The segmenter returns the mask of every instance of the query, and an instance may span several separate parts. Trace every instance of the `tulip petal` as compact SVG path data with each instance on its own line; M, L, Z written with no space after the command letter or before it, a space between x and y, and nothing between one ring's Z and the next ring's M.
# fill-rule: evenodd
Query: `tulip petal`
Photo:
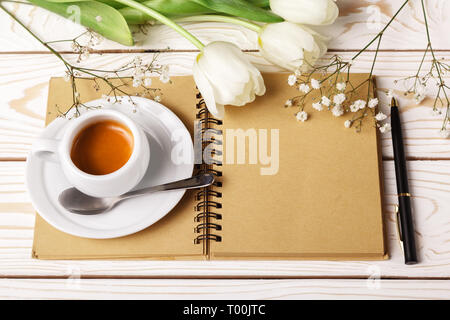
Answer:
M236 45L226 42L214 42L207 45L202 52L197 58L193 68L194 78L200 91L204 96L206 105L212 114L218 118L222 118L224 114L224 105L242 106L255 100L256 94L261 95L265 93L264 81L258 69L251 64L249 60Z
M298 23L314 25L325 25L332 24L338 16L339 10L333 0L270 0L270 6L272 11L279 15L288 21Z
M288 22L270 24L265 26L260 33L258 43L262 54L267 60L288 70L294 71L304 64L304 59L307 57L323 55L326 51L326 47L322 41L317 41L322 38L320 35L303 26ZM315 64L315 60L307 59L309 64Z
M235 99L243 92L245 85L249 82L250 78L248 70L249 67L245 60L246 58L238 47L229 43L219 42L215 42L210 44L205 48L203 56L198 63L205 76L212 85L216 101L225 105L229 104L236 105Z
M328 8L327 13L328 13L326 21L323 22L323 25L328 25L334 23L337 18L339 15L339 9L337 5L334 1L329 1L328 4Z
M223 119L225 110L224 109L224 105L216 103L214 96L213 88L212 87L200 68L199 67L197 61L193 64L193 77L209 111L212 115L218 119Z
M261 96L265 94L266 93L266 89L263 78L260 72L257 68L255 68L251 70L251 72L254 84L254 90L256 95Z

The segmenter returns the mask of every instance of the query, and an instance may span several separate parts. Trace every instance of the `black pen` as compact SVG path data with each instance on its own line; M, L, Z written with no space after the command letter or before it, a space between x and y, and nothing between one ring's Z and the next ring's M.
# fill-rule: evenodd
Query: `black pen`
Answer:
M414 228L411 210L411 196L409 192L407 172L406 161L404 150L401 123L399 115L399 112L395 98L392 98L391 105L391 117L392 137L395 169L398 199L398 214L397 219L399 219L400 239L403 243L403 247L405 260L405 264L409 265L418 263L415 241Z

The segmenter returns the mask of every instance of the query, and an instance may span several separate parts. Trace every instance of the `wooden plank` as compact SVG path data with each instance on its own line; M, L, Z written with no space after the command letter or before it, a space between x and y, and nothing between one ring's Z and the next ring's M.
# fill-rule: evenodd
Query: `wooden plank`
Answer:
M359 50L373 38L388 21L405 0L381 0L365 1L341 0L337 3L340 8L340 16L334 25L316 29L333 39L329 42L329 48L336 50ZM386 32L381 47L382 49L399 50L424 49L426 45L426 39L422 13L419 1L410 1L410 3ZM6 6L10 9L30 28L46 41L74 38L83 32L84 28L45 10L31 6L7 3ZM157 25L149 29L147 35L136 34L137 44L133 47L126 47L110 41L105 41L96 48L99 50L121 50L164 49L168 48L177 50L196 49L193 45L166 26ZM205 22L207 23L182 23L185 27L202 41L206 43L216 40L233 41L243 49L256 49L256 34L243 28L227 24ZM4 12L0 12L0 28L5 31L0 36L0 52L42 51L44 48L37 42L22 28L11 20ZM436 49L450 49L450 39L440 30L449 30L450 22L446 15L450 10L450 4L445 0L426 1L431 33L433 38L433 44ZM55 47L62 50L71 50L69 45L59 45Z
M0 299L165 299L189 299L193 300L228 299L236 300L259 299L281 299L285 300L294 299L321 299L332 300L355 299L360 300L371 299L450 299L450 281L442 280L427 281L421 280L379 280L375 279L363 280L327 280L323 279L311 280L165 280L101 279L71 279L0 279Z
M0 116L0 159L25 159L32 142L37 135L43 130L49 78L53 76L63 76L65 71L63 65L53 55L41 54L19 55L15 54L0 55L0 97L2 112ZM431 108L433 102L430 97L417 106L412 100L404 99L400 101L403 112L402 116L404 124L408 157L416 158L425 158L450 159L450 140L442 138L438 133L442 122L442 117L432 115ZM386 106L389 101L383 92L392 88L397 88L396 94L401 97L404 89L401 85L394 85L395 80L415 73L423 54L415 52L394 53L388 52L381 52L375 70L381 103L383 111L388 112ZM145 62L153 59L153 54L113 54L93 55L81 64L86 67L115 69L129 62L136 56L141 56ZM190 74L193 61L197 53L193 52L159 53L158 60L161 64L168 64L172 75ZM368 53L361 56L352 68L352 72L369 72L372 61L372 53ZM250 59L263 71L281 71L259 57L259 53L249 53ZM392 158L392 151L390 135L385 133L382 137L383 145L383 156ZM350 59L354 53L348 52L339 53L345 59ZM439 54L446 59L450 59L450 50ZM66 55L68 60L75 63L76 55ZM431 95L437 88L430 83L429 88ZM430 64L428 59L426 65Z
M413 201L419 255L421 263L413 266L404 265L402 252L399 245L393 206L396 202L395 175L392 161L384 161L385 189L384 210L390 259L385 261L371 262L283 261L212 261L207 263L191 261L49 261L31 259L31 251L34 221L34 211L25 190L24 181L24 162L0 162L0 277L24 277L37 276L41 277L79 275L86 277L247 277L253 278L268 277L294 277L298 278L323 277L355 277L364 278L368 277L397 278L450 278L450 161L409 161L411 192L414 196Z

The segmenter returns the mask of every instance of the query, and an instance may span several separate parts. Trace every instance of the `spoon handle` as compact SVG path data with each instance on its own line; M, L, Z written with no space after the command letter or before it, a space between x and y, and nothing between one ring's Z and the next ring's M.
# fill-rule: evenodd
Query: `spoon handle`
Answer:
M206 187L214 183L214 174L201 174L186 179L173 182L161 185L145 188L134 191L129 192L122 195L118 198L121 200L141 195L155 192L173 190L188 189L192 189L197 188Z

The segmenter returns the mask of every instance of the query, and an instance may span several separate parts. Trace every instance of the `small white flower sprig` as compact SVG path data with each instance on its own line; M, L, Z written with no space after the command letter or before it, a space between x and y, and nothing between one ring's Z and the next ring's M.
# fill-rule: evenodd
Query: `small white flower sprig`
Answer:
M397 84L399 82L403 83L405 90L404 96L412 96L416 104L422 103L427 97L427 87L433 84L437 86L437 92L433 100L432 111L434 115L444 115L442 126L438 133L444 138L450 138L450 86L444 82L444 78L450 74L450 64L446 62L444 58L440 59L437 59L431 43L428 21L423 0L421 0L422 8L428 43L417 71L414 75L398 80L393 83ZM431 55L431 64L429 69L424 73L421 72L427 55Z
M74 52L78 54L77 63L79 63L83 60L89 59L90 54L94 49L94 47L102 42L103 38L97 33L89 29L72 39L66 40L60 40L44 42L48 45L58 43L67 42L71 42L71 48Z
M126 96L132 105L136 107L136 104L130 95L128 90L132 87L142 89L139 93L135 93L134 96L140 96L150 98L157 102L161 102L161 90L158 88L152 88L152 78L155 74L159 75L160 80L163 84L170 82L169 69L167 65L160 65L156 63L157 55L154 55L152 60L148 63L144 63L141 57L137 56L130 62L115 70L90 69L65 63L67 69L64 78L66 81L71 83L73 95L73 103L66 112L58 112L61 117L67 117L72 109L76 109L72 117L78 117L81 113L81 109L92 109L92 107L87 106L83 103L79 92L77 88L77 79L89 79L93 81L93 86L96 91L100 91L101 87L101 83L104 83L109 90L107 93L102 95L102 98L111 103L121 103L121 96Z
M103 98L112 103L120 102L120 96L126 96L135 107L136 105L126 88L132 88L143 87L141 93L133 94L136 96L142 96L150 98L158 102L161 101L161 90L157 88L151 88L151 75L159 75L161 82L166 83L170 81L169 74L169 68L165 65L160 65L156 62L157 58L157 54L154 55L152 60L148 63L144 63L140 57L136 57L130 62L115 70L106 70L89 68L78 65L81 61L87 59L94 50L94 46L98 45L103 40L100 35L89 29L73 39L51 41L46 42L39 37L27 26L23 23L13 14L3 8L6 13L16 22L25 29L28 33L45 47L62 62L66 69L64 77L66 81L71 83L73 103L66 111L62 112L58 106L56 106L60 117L78 117L81 113L81 109L97 109L101 106L92 107L86 106L82 101L81 95L77 88L77 79L85 79L92 80L94 89L99 92L101 83L105 84L109 90L106 94L102 95ZM51 46L56 43L70 43L73 51L78 54L77 60L77 64L71 64L62 56L63 55ZM97 16L95 20L100 21L102 16Z
M420 0L427 40L427 45L417 72L412 76L395 81L395 85L398 81L405 85L405 96L412 96L417 105L422 103L427 96L427 91L430 86L436 84L437 92L433 100L432 111L434 115L444 115L442 125L439 131L439 135L444 138L450 138L450 87L443 79L450 74L450 64L443 59L438 59L432 45L431 40L427 14L425 7L424 0ZM383 36L385 31L408 4L410 0L405 0L387 23L375 37L348 62L344 62L339 56L334 56L326 66L318 67L311 66L312 73L327 74L331 77L347 74L346 81L328 86L335 87L339 92L344 90L344 86L353 90L369 81L368 89L370 93L372 76ZM376 112L375 108L370 108L378 101L373 99L371 104L369 100L365 101L366 105L362 109L363 103L361 101L348 105L349 98L347 91L346 102L349 110L356 114L352 119L344 122L345 127L356 127L357 131L361 130L362 119L372 113L376 125L381 132L387 132L391 129L389 123L381 123L388 117L381 112ZM349 81L350 68L359 55L367 50L372 44L376 44L370 72L368 78L362 83L353 87ZM305 121L309 118L305 110L304 100L311 90L318 86L317 82L309 79L297 81L301 74L297 72L289 78L289 84L298 87L303 96L294 97L286 102L286 106L296 106L300 108L301 114L296 114L298 121ZM343 96L337 97L336 101L329 95L323 95L321 103L317 101L312 104L313 108L317 110L328 109L336 116L340 116L347 112L343 104L335 103L341 101ZM431 66L427 72L422 73L427 55L431 55ZM389 89L386 93L389 98L393 96L393 90ZM320 84L323 85L325 81L321 80Z
M295 107L299 110L295 115L297 120L303 122L308 120L308 114L306 109L310 103L315 112L320 112L326 110L331 112L333 116L340 117L347 113L352 113L352 118L345 121L343 125L347 128L354 127L358 133L361 130L364 118L371 116L375 125L382 133L390 131L390 125L387 123L381 123L388 117L378 110L378 99L373 97L372 93L374 88L371 80L371 76L356 85L350 79L350 70L353 62L345 62L338 56L334 56L330 64L323 66L313 67L313 71L305 75L298 71L288 76L288 85L294 87L299 91L298 95L286 101L285 107ZM364 100L357 98L361 96L361 90L365 89L363 85L367 85L367 98Z
M70 113L71 117L78 117L81 113L81 109L95 109L100 107L90 107L82 103L82 98L80 93L77 88L77 79L87 79L92 80L94 89L99 91L103 82L109 90L109 91L101 97L111 103L120 103L120 96L127 96L132 105L137 106L128 92L127 88L142 88L141 92L134 94L136 96L141 96L150 98L158 102L161 102L161 90L157 88L151 88L152 80L151 76L158 75L162 83L170 82L169 69L168 65L159 65L157 62L157 54L155 54L149 63L144 63L141 57L137 56L130 62L114 70L92 69L69 63L62 55L53 48L50 44L65 42L69 42L75 53L78 53L77 62L88 59L95 46L101 42L102 37L93 31L89 30L72 39L44 42L28 29L31 34L61 60L66 68L64 77L65 81L70 82L72 87L73 104L65 111L60 111L59 105L57 108L60 117L67 117ZM75 112L71 113L74 108Z

